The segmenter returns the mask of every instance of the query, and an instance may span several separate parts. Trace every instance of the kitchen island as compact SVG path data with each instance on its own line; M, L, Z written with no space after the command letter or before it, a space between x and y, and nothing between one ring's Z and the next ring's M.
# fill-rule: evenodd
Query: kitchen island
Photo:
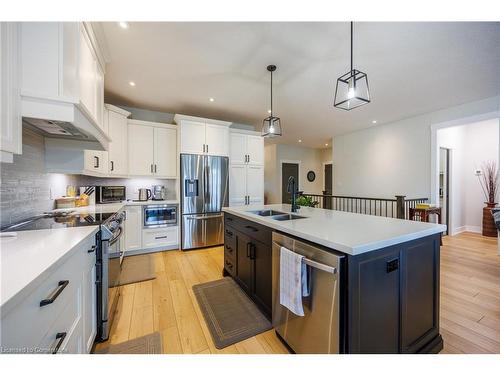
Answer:
M441 225L313 208L303 207L290 218L290 205L277 205L251 206L225 208L225 241L224 274L233 277L243 289L270 319L277 320L273 314L279 304L275 291L273 298L273 281L276 285L276 263L273 270L273 253L275 259L277 253L273 248L273 236L283 235L337 255L340 263L335 277L339 290L336 306L338 341L329 352L348 353L438 353L442 348L442 339L439 333L439 258L441 234L447 227ZM315 304L310 302L306 307L306 318L312 314ZM329 326L325 318L325 330Z

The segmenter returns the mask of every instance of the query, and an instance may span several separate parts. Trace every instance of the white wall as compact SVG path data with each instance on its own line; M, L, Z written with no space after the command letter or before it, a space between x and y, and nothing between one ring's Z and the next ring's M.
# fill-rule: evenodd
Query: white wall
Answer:
M395 194L403 194L409 198L430 197L432 180L431 173L431 125L500 110L500 96L486 99L410 118L392 123L374 126L368 129L334 137L333 150L334 176L334 194L344 195L392 198Z
M307 193L318 194L322 194L323 188L323 163L325 152L321 149L282 144L266 144L264 149L265 151L265 199L268 204L281 202L281 161L300 161L299 172L299 189ZM307 172L313 170L316 175L316 180L310 183L307 179ZM328 150L325 154L328 155Z
M477 232L481 232L482 216L482 209L485 199L474 170L480 169L483 162L492 160L498 163L499 153L499 142L500 132L498 120L494 119L466 125L439 129L437 133L437 146L451 149L450 162L450 230L452 235L466 230Z

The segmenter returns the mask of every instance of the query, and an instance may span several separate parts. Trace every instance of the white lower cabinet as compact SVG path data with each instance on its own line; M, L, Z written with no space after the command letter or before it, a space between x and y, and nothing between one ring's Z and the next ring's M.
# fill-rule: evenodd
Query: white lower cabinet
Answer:
M170 246L178 244L178 226L174 227L170 227L150 229L145 229L143 232L143 248L154 248L164 246Z
M72 250L72 255L62 264L52 271L50 275L38 284L32 292L7 312L2 311L0 345L4 352L21 353L89 353L96 335L96 317L95 250L95 237L94 233Z
M125 233L126 241L126 251L138 250L142 248L142 230L143 226L142 211L143 207L139 205L135 205L133 206L127 206L126 209Z

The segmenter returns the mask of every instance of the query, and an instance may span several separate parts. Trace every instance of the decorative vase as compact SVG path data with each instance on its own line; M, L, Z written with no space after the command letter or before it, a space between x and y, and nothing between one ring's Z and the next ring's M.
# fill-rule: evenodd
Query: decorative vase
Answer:
M482 233L483 236L493 237L497 237L497 229L495 225L491 210L497 206L497 203L487 202L485 202L486 206L487 207L483 207Z

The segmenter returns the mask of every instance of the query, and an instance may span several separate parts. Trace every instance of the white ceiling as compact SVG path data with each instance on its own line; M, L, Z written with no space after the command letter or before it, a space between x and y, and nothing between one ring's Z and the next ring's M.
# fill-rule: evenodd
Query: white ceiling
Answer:
M283 120L284 136L279 142L295 143L302 139L302 145L321 147L335 135L373 126L372 120L377 120L377 125L500 94L500 23L355 23L354 48L355 67L367 73L371 91L372 103L348 112L333 108L333 98L336 78L349 69L349 23L298 23L284 22L262 23L130 23L129 29L121 29L115 21L101 24L109 55L105 84L107 102L161 111L207 117L253 125L259 129L269 107L269 74L265 68L270 63L278 66L275 76L275 114ZM128 81L135 81L136 87L130 87Z

